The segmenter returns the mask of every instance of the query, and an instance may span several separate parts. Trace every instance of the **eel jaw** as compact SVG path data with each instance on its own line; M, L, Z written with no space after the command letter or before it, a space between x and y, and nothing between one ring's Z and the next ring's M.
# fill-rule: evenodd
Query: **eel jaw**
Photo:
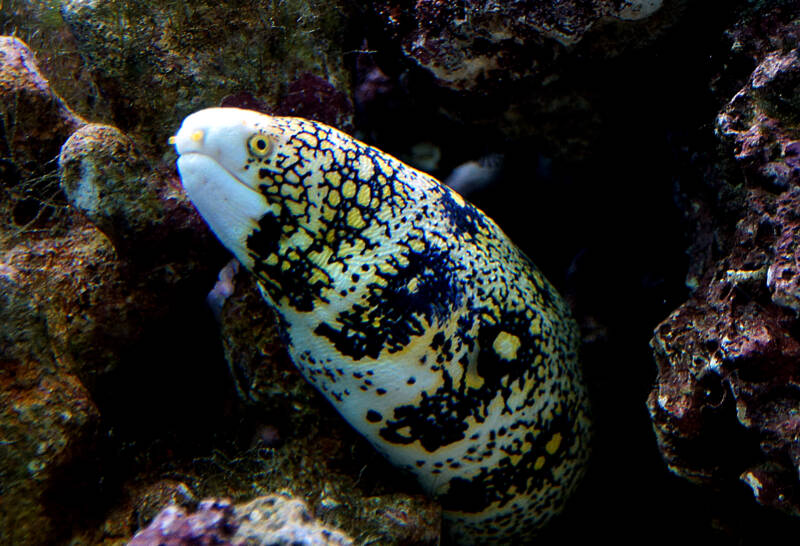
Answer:
M194 113L185 118L179 130L169 141L175 148L179 156L177 163L180 176L186 193L219 240L248 268L252 268L254 261L252 253L247 247L247 238L259 228L259 221L267 214L275 214L258 188L257 180L249 168L248 139L258 132L268 129L270 118L259 113L233 108L209 108Z
M247 238L259 228L258 222L269 210L265 197L242 182L213 158L200 152L188 151L179 156L177 165L184 189L189 198L220 241L226 247L248 268L252 268L254 262L247 247Z

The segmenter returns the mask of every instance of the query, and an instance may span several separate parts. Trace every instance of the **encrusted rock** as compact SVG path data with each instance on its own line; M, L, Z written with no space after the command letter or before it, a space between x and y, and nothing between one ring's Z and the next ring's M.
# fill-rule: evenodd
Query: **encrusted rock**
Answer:
M136 245L148 244L153 230L164 221L164 209L154 188L147 181L153 174L153 169L139 151L132 140L114 127L93 124L89 124L72 134L61 149L59 163L61 184L71 205L81 212L113 241L116 248L124 252Z
M60 498L70 486L69 479L70 468L81 463L91 452L98 428L99 414L87 391L75 376L62 370L49 346L44 317L24 286L15 280L19 274L13 265L0 264L0 391L0 485L4 506L0 513L0 528L4 529L3 540L9 543L32 544L47 542L58 530L61 515L48 510L46 505L47 497Z
M388 28L400 37L404 55L432 74L438 84L451 89L476 91L507 82L535 76L548 76L549 67L565 49L582 41L593 27L611 20L643 20L659 10L663 0L609 0L542 2L443 2L439 0L424 0L413 3L386 1L377 4Z
M129 345L140 335L146 319L141 314L142 309L153 308L156 299L141 292L134 305L128 300L131 290L112 247L107 239L92 226L74 229L64 236L10 249L3 257L6 264L18 272L17 280L40 308L43 319L47 325L48 343L58 356L61 365L92 385L104 374L114 369L123 357L122 347Z
M731 31L735 50L747 50L758 62L748 80L718 116L716 130L725 148L717 163L730 165L729 172L739 168L743 184L718 196L735 198L717 205L737 222L726 236L724 225L706 236L716 244L717 258L697 281L697 287L690 299L658 326L651 343L658 367L657 383L649 396L648 405L661 452L672 472L696 482L732 491L739 480L750 486L756 501L800 517L800 337L798 331L800 312L800 170L798 163L800 119L800 58L798 54L800 18L796 3L778 6L778 20L766 3L758 6ZM721 186L736 184L724 179Z
M732 144L735 156L751 178L751 182L767 184L776 190L782 191L793 185L800 185L800 142L796 134L796 124L800 114L800 52L796 49L784 53L779 51L769 53L757 67L746 86L738 92L717 119L717 132Z
M366 50L378 50L376 69L361 74L356 87L359 106L379 126L387 122L401 123L429 107L429 116L441 116L441 124L454 123L445 133L481 127L477 137L497 134L486 140L534 140L530 148L573 162L589 156L606 124L614 123L620 108L604 113L605 94L632 97L627 102L633 109L646 102L636 95L661 92L647 88L648 55L634 55L664 35L683 17L687 3L679 0L597 0L480 2L470 1L446 2L439 0L384 0L371 4L374 24ZM384 102L397 107L402 94L406 92L409 112L390 120ZM639 81L629 73L616 73L615 62L623 58L632 60L631 72L643 74ZM381 70L391 78L389 82L380 81ZM505 152L500 147L479 152ZM609 81L596 81L613 73ZM423 113L419 123L429 123Z
M141 368L141 363L163 361L175 368L174 349L164 347L163 324L171 314L196 337L205 317L191 312L193 300L202 309L204 271L210 273L224 254L216 249L213 238L169 178L172 174L149 168L126 137L110 127L87 126L68 109L39 76L29 50L16 39L4 38L1 45L0 88L2 96L0 143L4 174L14 174L3 179L3 210L9 214L0 228L0 355L0 477L4 508L0 512L1 542L39 544L58 542L70 532L68 522L87 507L67 500L79 488L88 499L99 493L89 485L115 479L102 473L114 464L107 459L100 465L94 463L113 435L108 427L110 414L146 419L134 381L122 387L118 374ZM75 212L59 189L56 158L62 144L76 127L79 131L63 158L65 184L85 218ZM19 207L30 200L59 208L58 222L22 218ZM106 229L108 238L86 218ZM202 347L205 341L194 339L192 345ZM181 348L182 357L193 350ZM112 426L124 426L118 418Z
M148 527L138 532L128 544L130 546L148 546L156 544L167 546L179 546L187 544L218 545L233 545L233 535L237 527L233 520L233 507L228 500L205 500L200 502L195 511L190 514L186 510L175 504L171 504L158 513Z
M273 106L278 105L293 85L307 73L323 83L315 84L317 88L328 86L336 92L349 96L349 79L342 54L346 46L346 2L313 3L302 0L266 3L250 0L232 5L218 2L158 3L111 1L63 0L61 12L89 65L105 100L110 104L112 119L106 120L138 140L146 149L158 155L163 152L166 140L176 129L182 119L194 110L219 104L223 98L237 92L246 91Z
M797 17L797 3L793 0L763 0L758 2L754 2L745 10L740 15L730 29L726 32L731 48L732 57L741 55L758 64L767 54L777 51L787 51L797 47L800 42L800 21Z
M93 83L87 66L77 49L77 45L59 12L59 2L15 2L5 2L0 10L0 28L25 42L29 49L34 52L40 72L48 81L50 86L69 106L74 111L86 119L107 119L107 108L103 101L98 100L97 89Z
M50 162L57 156L60 146L72 132L83 123L50 88L49 84L39 71L33 54L26 44L14 37L4 36L0 38L0 112L2 116L4 157L10 152L19 166L32 172L41 171L43 164Z
M773 302L794 312L796 316L800 318L800 188L794 187L778 200L776 213L779 230L774 246L774 258L768 268L766 282Z
M204 316L193 313L192 300L202 310L203 290L185 281L182 272L189 267L202 278L202 265L182 263L150 265L143 270L121 259L108 238L91 224L76 222L64 234L44 233L0 252L0 380L0 465L5 509L0 512L0 527L12 530L11 543L50 544L64 536L69 527L63 524L86 506L65 501L73 488L81 488L89 503L97 492L87 485L115 479L105 473L115 462L108 458L100 465L88 464L87 457L99 454L98 443L108 442L112 435L108 430L98 434L102 419L116 414L115 427L122 426L119 415L146 423L163 421L162 415L146 416L170 404L171 398L193 397L192 381L181 380L182 391L143 402L139 390L147 381L147 366L158 365L158 384L170 385L165 379L182 367L174 355L192 359L193 346L206 347L199 332ZM173 325L176 319L192 333L192 346L176 350L163 344L190 339ZM179 251L186 257L203 250L203 245ZM174 336L159 332L169 323ZM54 511L47 502L65 503ZM137 379L121 383L120 374ZM192 374L198 368L188 361Z
M767 193L754 191L748 199L751 211L737 228L738 244L731 254L718 264L691 298L657 328L652 343L658 367L657 385L650 394L648 404L662 454L671 471L693 481L722 488L731 487L739 477L753 487L758 501L800 515L800 484L797 477L800 466L800 452L796 440L800 430L800 395L795 387L800 381L800 343L794 335L795 313L771 302L767 281L771 247L784 215L774 213L775 199ZM800 191L794 190L786 198L794 208L800 205ZM777 204L779 212L788 203Z
M257 498L247 503L234 506L227 500L203 500L191 514L177 505L171 505L163 509L148 527L135 535L128 546L145 546L160 544L165 546L191 544L211 544L235 546L252 545L314 545L347 546L355 542L342 531L325 525L314 519L305 502L287 495L271 495Z
M261 497L235 508L235 521L238 526L232 542L236 544L275 544L284 545L305 544L346 546L354 543L353 539L342 531L325 525L315 519L304 501L285 495L273 495L265 497Z
M652 342L659 373L657 383L648 401L662 453L671 470L694 481L721 486L766 462L787 472L795 435L781 423L794 419L792 410L800 401L791 388L800 378L800 344L791 333L795 314L771 303L766 281L774 232L780 229L784 206L799 206L800 190L787 197L792 203L775 203L774 197L765 192L753 191L747 200L752 211L739 223L736 233L739 242L730 255L717 264L691 298L657 328Z
M14 239L34 222L40 220L38 227L45 225L53 206L63 202L56 181L56 160L60 147L72 132L85 122L73 113L53 91L40 73L33 54L26 44L14 37L4 36L0 38L0 244Z

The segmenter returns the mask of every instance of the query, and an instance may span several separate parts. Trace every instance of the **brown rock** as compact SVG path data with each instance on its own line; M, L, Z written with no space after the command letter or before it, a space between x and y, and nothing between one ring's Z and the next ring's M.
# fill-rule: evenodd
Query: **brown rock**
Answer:
M14 37L0 37L0 242L0 244L13 241L25 230L34 227L53 226L53 219L65 216L52 213L57 210L63 213L63 198L57 185L55 160L62 144L74 130L85 122L71 111L53 91L40 73L33 54L26 44Z
M132 136L146 152L158 157L165 151L167 138L175 132L184 117L201 108L218 105L224 97L244 91L273 106L281 102L292 83L306 73L312 74L339 92L349 96L349 80L343 60L347 25L347 2L309 3L298 0L265 4L254 0L239 3L234 10L229 4L213 2L194 2L190 5L167 3L134 3L114 0L100 4L72 0L62 2L61 14L73 34L105 101L109 102L112 118L106 121Z
M13 280L17 274L12 266L4 265L0 274L0 427L0 481L4 508L0 512L0 526L8 543L31 544L46 543L62 531L64 513L50 508L49 501L67 493L71 468L80 464L91 454L98 429L99 414L87 391L74 375L64 372L48 346L44 318L24 287Z
M85 122L75 115L60 98L50 88L49 84L40 73L33 54L26 44L14 37L2 36L0 40L0 109L4 122L3 146L6 157L12 151L17 166L31 172L42 172L45 163L51 162L57 155L60 147L72 131Z

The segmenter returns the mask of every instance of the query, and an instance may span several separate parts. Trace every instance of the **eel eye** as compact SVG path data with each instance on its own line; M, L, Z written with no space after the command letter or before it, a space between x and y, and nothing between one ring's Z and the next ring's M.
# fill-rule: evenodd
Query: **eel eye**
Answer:
M271 142L268 136L260 133L250 137L247 142L250 153L255 156L260 158L266 156L271 150Z

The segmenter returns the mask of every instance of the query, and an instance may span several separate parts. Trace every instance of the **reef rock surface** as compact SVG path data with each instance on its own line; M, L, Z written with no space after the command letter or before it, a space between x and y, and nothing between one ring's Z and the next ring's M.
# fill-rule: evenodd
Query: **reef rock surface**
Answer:
M344 104L341 122L346 122L349 80L344 63L348 20L346 2L311 2L304 0L266 3L250 0L232 5L216 2L197 2L193 3L65 0L61 2L61 14L87 63L103 98L110 106L111 119L106 121L135 137L147 151L163 150L166 140L189 113L206 106L219 104L226 96L246 92L276 106L284 99L295 103L306 95L310 104L321 88ZM318 104L318 108L332 108L331 100Z
M264 544L282 545L309 544L324 546L351 546L354 540L340 531L326 526L315 520L302 500L278 495L256 498L245 504L233 506L226 500L206 500L199 503L197 510L190 514L179 506L171 505L161 511L147 528L136 534L130 542L129 546L201 544L231 545Z
M415 2L379 1L376 7L386 26L401 42L404 55L429 72L438 84L449 89L465 91L484 91L517 80L534 77L540 81L553 74L553 63L570 48L582 42L593 29L610 25L624 26L625 22L643 20L657 13L662 6L662 0L609 0L538 2L513 1L507 2L444 2L437 0L424 0ZM623 38L615 46L625 48ZM614 54L606 49L605 55Z
M395 87L406 90L415 102L424 103L432 98L431 108L455 122L475 125L502 138L532 138L551 155L574 158L586 156L605 121L596 106L603 98L601 89L592 85L595 70L602 75L613 60L633 51L645 51L655 38L678 21L683 11L683 2L674 0L510 1L506 2L382 0L371 4L370 14L382 32L372 32L368 44L383 50L395 50L392 55L379 55L378 70L385 68L391 77L382 87L392 88L392 78L399 80ZM645 53L633 63L646 72L647 62ZM372 79L366 87L376 88L375 69L365 79Z
M734 51L751 56L757 64L744 85L716 117L716 132L722 143L718 164L728 164L733 176L722 181L717 175L717 209L726 211L735 224L718 223L714 237L695 247L692 259L704 264L690 281L698 287L689 299L656 328L652 343L659 374L648 403L661 452L672 471L695 482L733 490L738 479L749 485L757 502L800 516L800 337L797 324L800 317L800 79L800 11L789 3L775 6L760 5L745 14L728 33Z

